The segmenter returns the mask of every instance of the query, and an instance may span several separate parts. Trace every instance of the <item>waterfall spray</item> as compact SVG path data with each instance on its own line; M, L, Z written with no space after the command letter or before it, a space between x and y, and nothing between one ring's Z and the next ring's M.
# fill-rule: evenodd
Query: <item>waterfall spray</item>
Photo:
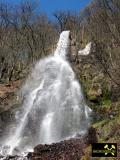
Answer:
M22 89L22 95L24 98L22 109L20 116L18 117L19 121L15 129L15 133L7 138L4 145L10 146L10 151L6 154L13 154L16 147L20 151L26 151L30 148L34 148L35 145L40 144L47 144L60 141L68 138L74 137L78 134L82 134L86 132L89 124L89 115L90 109L85 103L84 97L81 90L81 86L75 78L75 75L70 65L66 59L66 55L68 54L69 42L69 37L70 31L63 31L60 36L54 55L52 55L39 61L35 66L32 72L28 78Z

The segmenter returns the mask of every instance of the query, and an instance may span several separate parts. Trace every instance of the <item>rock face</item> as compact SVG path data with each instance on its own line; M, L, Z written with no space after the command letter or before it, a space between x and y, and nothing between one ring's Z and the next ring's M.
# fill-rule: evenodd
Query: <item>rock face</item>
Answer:
M22 82L19 80L17 81L11 82L8 84L0 84L0 144L1 142L2 137L6 132L7 134L10 132L6 129L8 129L9 124L13 122L15 118L15 110L20 106L21 102L19 96L18 97L17 93L20 87Z
M80 160L80 159L84 154L84 149L91 143L95 143L97 141L96 137L96 133L94 128L90 128L88 134L84 136L68 140L63 141L58 143L54 143L50 145L39 145L34 148L34 152L33 153L29 153L27 157L28 157L29 160Z
M83 139L79 138L80 139L72 139L67 141L67 140L62 142L50 145L39 145L34 148L34 153L32 153L28 154L28 158L32 160L64 160L62 159L69 160L75 160L80 159L81 156L82 158L83 152L83 148L85 148L86 144L87 143L84 143Z
M21 83L21 81L19 80L17 81L15 81L8 84L0 84L0 113L4 112L9 110L17 104L18 104L20 103L17 95L17 91L19 90Z

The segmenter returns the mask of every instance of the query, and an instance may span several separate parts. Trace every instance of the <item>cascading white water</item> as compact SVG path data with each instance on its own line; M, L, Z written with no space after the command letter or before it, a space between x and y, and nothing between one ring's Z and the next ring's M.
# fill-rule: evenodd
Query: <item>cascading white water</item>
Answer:
M11 136L9 140L7 140L6 144L10 145L9 155L10 154L12 154L13 149L17 146L18 146L20 142L22 137L23 131L27 122L27 118L29 113L31 110L33 105L36 98L37 92L41 90L43 88L44 80L43 80L38 87L39 88L36 88L31 92L29 94L26 98L27 98L27 100L25 104L24 103L25 111L23 112L23 116L21 120L20 118L20 122L16 129L15 133L12 137Z
M75 75L70 65L67 61L66 54L68 53L69 43L69 31L63 31L60 36L59 42L58 42L56 50L54 54L46 58L39 61L35 66L31 74L27 80L21 91L24 98L24 102L22 107L22 111L18 117L19 121L14 134L9 136L6 140L5 145L11 146L8 154L12 154L16 148L21 151L23 150L26 151L26 150L34 147L35 145L55 142L69 138L86 132L89 122L89 114L90 110L85 103L81 88L78 82L75 78Z
M52 130L51 132L52 128L51 126L54 114L54 112L52 112L47 114L46 114L42 122L40 130L40 136L42 137L44 134L44 143L51 143L52 141L52 134L51 136Z

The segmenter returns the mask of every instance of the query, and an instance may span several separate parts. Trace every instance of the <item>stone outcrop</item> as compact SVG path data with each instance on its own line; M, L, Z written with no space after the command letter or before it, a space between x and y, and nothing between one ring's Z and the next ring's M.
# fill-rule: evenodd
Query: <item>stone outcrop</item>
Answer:
M29 153L27 157L28 157L29 160L80 160L80 158L84 155L84 151L85 149L89 144L97 142L96 133L95 129L94 128L90 128L87 135L82 136L78 136L78 138L76 138L59 142L58 143L54 143L50 145L39 145L34 148L34 152L33 153Z

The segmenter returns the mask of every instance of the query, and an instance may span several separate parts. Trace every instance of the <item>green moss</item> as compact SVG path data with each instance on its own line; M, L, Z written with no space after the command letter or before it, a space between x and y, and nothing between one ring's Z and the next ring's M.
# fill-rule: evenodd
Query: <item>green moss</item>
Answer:
M105 107L110 107L111 105L111 100L110 99L106 99L102 101L102 105Z
M102 127L110 121L108 119L104 119L106 120L103 120L99 122L93 124L93 127L96 128Z
M97 95L92 93L91 95L90 91L88 97L90 101L92 101L96 100L97 97L95 96Z
M107 142L115 142L113 143L120 141L120 136L119 138L120 131L119 133L120 119L120 113L119 115L115 117L112 119L107 119L107 118L99 122L93 124L93 127L96 128L97 132L98 143L99 142L104 142L102 143Z

